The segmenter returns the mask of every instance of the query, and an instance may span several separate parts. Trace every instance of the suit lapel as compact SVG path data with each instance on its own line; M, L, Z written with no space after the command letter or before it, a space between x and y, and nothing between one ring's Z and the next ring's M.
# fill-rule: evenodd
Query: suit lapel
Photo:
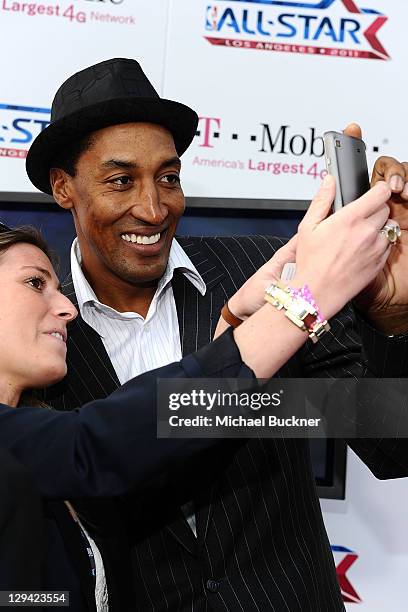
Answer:
M80 405L94 399L103 398L112 393L120 384L115 371L100 337L82 318L80 313L69 328L67 351L68 376L63 381L68 393L72 394ZM62 287L63 293L78 307L71 276L70 275Z
M196 351L207 344L212 340L222 307L226 300L222 282L225 276L217 261L201 239L177 237L178 241L206 283L206 292L203 297L187 278L180 271L176 271L172 283L179 324L181 345L183 356ZM195 508L198 545L203 546L213 509L212 502L216 489L216 485L203 486L203 491L195 497ZM187 528L190 541L192 536L190 529L185 520L182 531L180 521L170 529L174 536L181 541L182 535L184 544L186 535L185 528Z
M176 270L172 283L179 324L181 345L183 356L194 352L211 341L219 318L220 310L225 300L225 295L220 285L225 275L215 259L203 242L199 239L178 237L178 241L194 265L206 284L206 293L203 297L192 284L180 271Z
M190 554L195 555L197 554L197 541L188 524L188 523L181 510L180 509L180 514L177 518L172 524L168 524L166 528L171 534Z

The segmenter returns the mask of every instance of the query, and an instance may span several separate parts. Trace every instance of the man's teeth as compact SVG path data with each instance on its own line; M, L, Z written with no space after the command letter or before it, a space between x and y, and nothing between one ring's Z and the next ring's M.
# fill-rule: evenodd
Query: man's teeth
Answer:
M157 234L150 236L145 236L133 234L122 234L121 237L124 241L140 244L154 244L158 242L160 238L161 234L157 232Z
M51 335L63 341L64 341L64 338L61 333L57 332L53 332L49 335Z

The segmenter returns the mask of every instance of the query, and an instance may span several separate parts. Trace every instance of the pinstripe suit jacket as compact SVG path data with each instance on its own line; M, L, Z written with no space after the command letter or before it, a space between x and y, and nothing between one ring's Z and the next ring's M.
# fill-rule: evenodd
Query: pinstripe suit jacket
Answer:
M157 496L144 499L128 499L120 505L130 527L129 536L135 544L133 550L133 572L138 604L136 609L142 612L171 610L200 612L206 610L226 611L329 612L344 610L338 586L333 559L323 523L312 473L308 442L300 439L253 439L247 442L229 441L225 443L225 453L214 462L210 455L203 461L186 466L186 472L194 474L195 485L188 491L177 482L173 482ZM180 243L206 282L207 291L204 297L180 274L174 274L173 287L179 321L183 355L194 351L211 340L223 304L248 277L267 260L283 242L275 238L261 237L231 237L227 238L178 238ZM70 409L92 399L106 396L120 384L99 337L79 316L71 327L68 345L68 376L53 391L54 405L61 409ZM286 377L337 377L360 376L362 370L360 346L351 309L345 309L332 322L332 330L314 347L307 343L276 375ZM393 460L392 452L384 454L378 441L369 440L362 444L355 440L352 445L371 469L381 477L406 475L408 468ZM193 535L179 507L190 499L194 500L197 523L197 539ZM62 290L76 302L72 282L69 278Z

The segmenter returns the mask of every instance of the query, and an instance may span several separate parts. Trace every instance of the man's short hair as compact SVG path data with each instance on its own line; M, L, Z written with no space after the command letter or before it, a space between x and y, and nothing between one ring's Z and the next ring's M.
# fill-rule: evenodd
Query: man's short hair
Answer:
M92 144L93 139L92 137L92 133L88 133L80 139L74 141L67 146L64 150L60 152L54 160L52 166L54 168L58 168L63 170L69 175L74 177L76 174L76 166L81 155L87 151L88 151Z

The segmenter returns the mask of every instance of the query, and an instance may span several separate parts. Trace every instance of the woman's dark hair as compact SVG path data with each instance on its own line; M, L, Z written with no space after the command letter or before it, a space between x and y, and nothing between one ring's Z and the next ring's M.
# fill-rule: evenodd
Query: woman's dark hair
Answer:
M15 244L24 243L32 244L41 250L50 260L53 264L54 257L45 240L39 231L34 226L22 226L14 228L10 228L2 223L0 223L0 256L8 250L12 246Z

